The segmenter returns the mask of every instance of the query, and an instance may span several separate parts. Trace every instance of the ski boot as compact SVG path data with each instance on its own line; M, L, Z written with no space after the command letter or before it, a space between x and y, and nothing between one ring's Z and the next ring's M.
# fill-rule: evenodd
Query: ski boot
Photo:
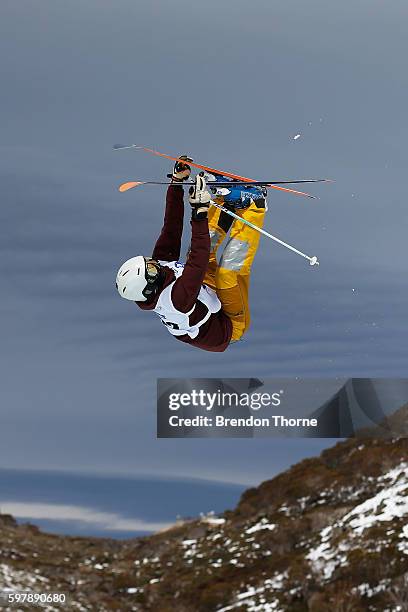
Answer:
M231 186L223 186L209 185L209 190L217 203L233 210L242 210L247 208L253 203L260 208L266 208L266 201L267 191L265 187L246 185L234 185L234 180L220 174L213 174L206 172L202 173L207 182L220 182L224 183L229 182Z

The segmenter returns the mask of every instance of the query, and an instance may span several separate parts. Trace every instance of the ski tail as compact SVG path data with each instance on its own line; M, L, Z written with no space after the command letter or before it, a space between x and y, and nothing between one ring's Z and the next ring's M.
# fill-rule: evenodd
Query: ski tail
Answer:
M147 183L146 181L130 181L120 185L118 189L121 192L125 192L135 187L143 185Z

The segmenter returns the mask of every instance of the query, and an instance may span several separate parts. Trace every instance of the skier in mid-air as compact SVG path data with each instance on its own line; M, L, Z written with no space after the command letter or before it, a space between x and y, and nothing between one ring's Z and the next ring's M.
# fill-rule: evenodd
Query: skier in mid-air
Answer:
M151 311L157 314L169 331L176 339L207 351L222 352L233 342L240 340L250 325L250 314L248 296L251 267L258 248L260 233L209 204L211 199L203 173L199 174L189 192L192 234L190 250L185 264L179 263L184 213L184 192L182 184L191 175L190 158L183 156L175 163L167 193L163 228L150 257L138 256L126 261L119 269L116 279L116 286L121 297L135 302L142 310ZM266 210L266 190L251 188L252 192L242 192L238 190L218 189L216 198L226 207L258 227L262 227ZM230 234L217 263L217 250L230 230Z

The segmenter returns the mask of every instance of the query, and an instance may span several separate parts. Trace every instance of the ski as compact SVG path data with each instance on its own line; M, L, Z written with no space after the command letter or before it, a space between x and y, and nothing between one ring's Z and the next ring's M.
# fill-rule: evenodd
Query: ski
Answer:
M188 162L189 165L208 172L222 175L235 180L251 183L253 179L217 169L194 162ZM143 150L143 151L174 161L184 161L177 157L162 153L140 145L133 144L129 145L117 144L113 146L113 150L132 149ZM314 199L318 199L317 197L307 193L284 187L274 184L268 183L266 186L270 188Z
M267 187L275 185L288 184L313 183L324 182L332 182L328 179L306 179L304 180L272 181L229 181L206 181L207 186L229 187L240 186L244 186L248 187L259 186ZM118 187L119 192L124 192L136 187L144 185L169 185L174 184L168 181L130 181L122 184ZM192 182L187 181L179 184L186 185L194 185L194 183Z

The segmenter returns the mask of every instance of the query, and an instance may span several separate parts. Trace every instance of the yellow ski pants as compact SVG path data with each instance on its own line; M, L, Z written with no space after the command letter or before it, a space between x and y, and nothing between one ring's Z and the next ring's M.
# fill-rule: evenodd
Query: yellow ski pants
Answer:
M209 229L211 241L211 249L209 263L204 283L215 290L221 302L223 310L231 320L233 328L231 342L239 340L247 330L250 324L249 291L249 284L251 267L259 245L260 233L243 223L230 217L215 207L210 207L209 214ZM262 228L266 210L264 201L255 205L253 201L247 209L235 209L234 213L261 228ZM217 259L217 250L226 237L229 227L231 227L230 235L226 243L218 264Z

